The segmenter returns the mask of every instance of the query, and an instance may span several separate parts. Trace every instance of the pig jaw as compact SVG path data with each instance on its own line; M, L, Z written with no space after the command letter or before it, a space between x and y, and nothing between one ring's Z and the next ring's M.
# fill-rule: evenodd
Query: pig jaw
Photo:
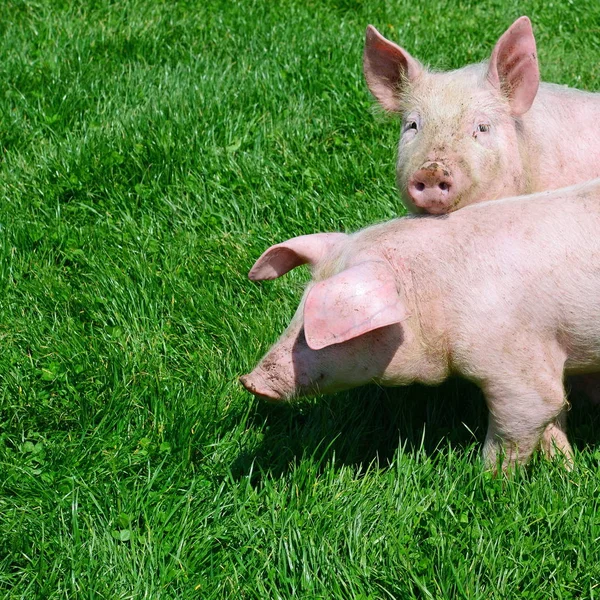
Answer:
M331 370L332 366L327 359L331 352L329 348L321 350L313 350L308 347L305 339L303 327L293 325L263 358L252 372L240 378L242 385L250 392L256 396L271 402L287 401L297 398L314 395L323 392L333 392L349 387L341 381L337 383L336 373Z

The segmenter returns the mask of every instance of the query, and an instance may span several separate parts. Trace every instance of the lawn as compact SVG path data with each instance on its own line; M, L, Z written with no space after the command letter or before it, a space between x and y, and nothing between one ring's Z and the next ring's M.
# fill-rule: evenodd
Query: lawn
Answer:
M369 22L429 65L447 69L487 58L496 39L521 13L532 17L544 80L600 91L600 7L599 3L432 0L419 9L409 0L186 1L150 0L4 0L0 4L0 343L0 596L4 598L209 599L600 598L600 408L574 397L570 428L577 464L572 473L539 458L509 479L483 473L479 453L487 422L481 393L459 380L437 388L363 389L283 406L266 405L243 391L236 378L251 369L289 321L308 275L302 268L275 282L249 283L246 272L266 246L297 235L328 230L347 231L403 214L393 182L398 122L376 110L360 73L364 31Z

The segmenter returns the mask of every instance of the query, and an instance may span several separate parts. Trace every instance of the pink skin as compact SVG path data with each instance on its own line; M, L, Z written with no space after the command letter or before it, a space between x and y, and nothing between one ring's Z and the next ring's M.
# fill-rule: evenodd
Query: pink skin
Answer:
M299 237L267 249L250 271L252 280L278 277L301 264L309 264L314 275L288 328L252 372L240 380L251 393L275 402L309 394L333 392L372 382L382 385L438 384L451 374L461 375L482 387L490 411L489 426L483 453L487 465L493 469L502 454L506 469L516 461L524 462L539 445L546 455L562 454L570 465L572 451L565 433L566 400L562 382L565 374L596 373L600 368L600 272L596 267L600 257L600 179L566 189L468 207L445 218L398 219L351 234L320 234ZM468 248L458 243L468 239Z
M397 181L403 203L412 212L438 214L451 212L473 203L515 195L560 188L600 176L600 134L596 124L600 123L600 95L540 82L535 41L529 19L522 16L499 38L487 63L470 65L452 72L433 72L426 69L404 49L385 38L371 25L367 28L364 58L364 74L370 90L384 109L402 115L402 129L398 152Z

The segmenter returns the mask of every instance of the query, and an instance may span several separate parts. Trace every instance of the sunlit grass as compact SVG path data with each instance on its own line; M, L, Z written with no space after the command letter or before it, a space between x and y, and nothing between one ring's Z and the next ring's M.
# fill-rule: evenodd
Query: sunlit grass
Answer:
M382 390L371 388L283 407L264 406L241 389L236 378L251 368L290 319L307 273L297 272L273 283L253 284L245 278L250 265L269 244L300 234L326 230L351 230L401 214L393 179L398 124L376 111L360 75L364 28L369 21L425 62L443 69L486 58L499 34L524 11L534 22L544 78L594 90L600 74L599 7L534 2L525 10L517 2L430 3L418 10L409 2L142 1L34 2L0 2L0 343L0 594L7 598L569 598L598 596L599 487L598 408L574 403L571 432L578 456L573 474L540 460L508 481L484 474L478 455L487 422L478 390L454 380L439 389Z

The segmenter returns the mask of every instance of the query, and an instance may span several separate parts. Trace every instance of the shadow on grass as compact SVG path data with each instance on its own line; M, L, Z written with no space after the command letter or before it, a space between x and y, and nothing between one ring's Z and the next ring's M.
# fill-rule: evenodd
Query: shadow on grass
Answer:
M486 426L486 410L482 395L476 387L457 378L435 388L417 385L404 388L381 388L370 386L331 396L320 397L310 401L281 405L257 404L249 426L263 427L264 436L259 446L252 452L242 452L231 467L234 477L246 476L252 467L254 473L260 472L274 476L283 475L302 458L309 457L324 464L333 459L337 465L367 466L375 461L381 468L390 464L399 446L409 453L420 451L433 454L440 445L448 443L459 450L465 450L475 442L484 440Z
M384 468L390 465L398 448L402 446L403 452L414 454L418 452L434 457L439 447L448 446L459 455L468 451L474 444L482 445L487 427L487 410L482 393L477 387L463 380L453 379L436 388L416 385L404 388L381 388L370 386L335 395L292 404L276 405L258 402L255 411L250 417L248 426L263 430L262 440L257 448L241 452L230 468L234 478L241 478L252 472L253 479L259 479L264 475L278 477L284 475L301 460L309 457L322 465L331 461L340 466L348 465L360 468L374 463ZM572 405L569 415L569 437L574 447L581 451L595 446L600 437L600 407L577 393L572 393L570 398Z

